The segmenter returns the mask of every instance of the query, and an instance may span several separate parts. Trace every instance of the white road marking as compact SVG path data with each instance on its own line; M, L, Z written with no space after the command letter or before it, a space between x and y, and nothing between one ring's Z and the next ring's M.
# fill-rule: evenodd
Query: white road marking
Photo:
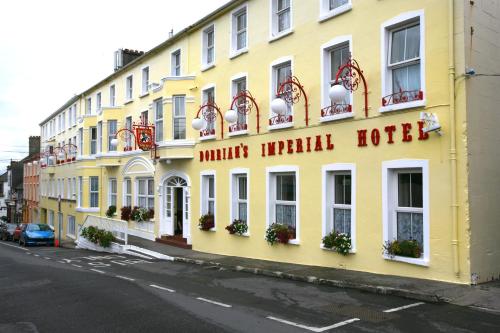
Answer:
M11 247L25 251L27 251L26 249L19 246L7 244L3 242L0 242L0 244Z
M38 254L34 254L35 257L39 257L39 255Z
M420 302L416 303L415 303L399 307L386 310L385 310L382 312L389 313L394 312L405 309L409 308L414 307L425 304L426 303Z
M152 285L154 284L150 285L151 287L166 291L171 292L171 293L175 292L175 290L163 287L156 285Z
M52 259L48 257L44 257L44 259L50 260Z
M57 261L60 263L66 264L66 262L62 261Z
M135 281L135 279L123 276L117 275L115 277L125 280L131 281Z
M233 306L226 304L222 303L207 299L199 297L197 299L201 301L207 302L213 304L228 308L230 308Z
M94 269L89 269L92 271L97 272L101 274L105 274L105 272L100 270Z
M82 268L82 266L74 264L72 264L72 266L80 268Z
M360 320L359 318L354 318L334 324L329 326L321 327L314 327L308 326L301 324L296 323L286 320L270 316L266 317L266 318L286 324L304 329L315 332L321 332L335 328L337 328L351 323Z

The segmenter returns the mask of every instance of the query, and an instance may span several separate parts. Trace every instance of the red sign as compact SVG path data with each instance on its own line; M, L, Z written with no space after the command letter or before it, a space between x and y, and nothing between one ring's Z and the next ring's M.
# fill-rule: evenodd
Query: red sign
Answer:
M144 127L139 126L135 128L137 144L141 150L145 151L149 151L153 146L153 132L152 127L148 126Z

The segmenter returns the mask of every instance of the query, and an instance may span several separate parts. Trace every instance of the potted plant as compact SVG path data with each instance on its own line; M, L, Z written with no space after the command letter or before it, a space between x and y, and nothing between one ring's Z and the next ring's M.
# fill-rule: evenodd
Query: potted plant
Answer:
M274 245L276 243L287 244L290 239L295 239L295 228L277 223L273 223L267 228L266 233L266 240L270 245Z
M323 245L326 248L331 249L343 255L347 255L351 249L351 239L349 235L345 233L332 232L326 236L322 239Z
M128 221L130 220L132 209L130 206L125 206L121 208L121 220Z
M140 207L135 206L132 210L131 215L131 219L137 222L143 222L149 219L149 212L146 208Z
M199 218L199 223L198 225L201 230L207 231L214 227L215 225L214 221L214 217L211 213L203 215Z
M232 223L224 228L231 234L235 234L242 235L247 232L248 228L247 223L241 220L235 219Z
M419 243L415 240L404 240L402 241L395 240L391 241L387 241L383 246L384 255L385 254L392 258L395 256L400 256L414 258L420 258L422 254L422 248Z
M116 206L112 205L110 205L107 210L106 212L106 216L109 218L111 218L115 215L116 211Z

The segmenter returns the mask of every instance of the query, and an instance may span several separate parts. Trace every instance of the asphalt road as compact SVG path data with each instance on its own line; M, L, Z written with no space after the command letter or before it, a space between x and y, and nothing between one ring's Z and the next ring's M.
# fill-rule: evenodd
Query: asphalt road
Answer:
M0 242L0 332L238 332L500 332L500 315L452 305L428 304L391 296L376 295L353 290L321 286L230 271L217 268L120 255L112 255L80 250L39 247L21 248L10 242Z

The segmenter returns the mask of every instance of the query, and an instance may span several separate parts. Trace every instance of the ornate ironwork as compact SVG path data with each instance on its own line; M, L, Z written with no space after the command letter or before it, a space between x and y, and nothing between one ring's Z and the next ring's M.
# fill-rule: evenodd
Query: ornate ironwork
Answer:
M155 160L159 158L157 151L158 145L156 142L156 136L155 125L150 123L146 123L145 119L141 119L140 121L132 123L132 128L123 128L117 131L114 135L117 140L119 138L126 143L123 149L125 151L132 151L131 139L133 136L134 140L134 151L139 147L142 151L151 151L151 158Z
M236 105L236 111L242 115L246 115L250 114L254 106L256 111L257 129L257 133L261 132L260 131L260 121L259 107L249 90L244 90L239 92L236 96L234 96L229 109L233 109ZM235 125L231 125L229 128L230 133L237 130L233 129ZM245 131L247 128L246 123L245 125ZM237 125L242 125L241 123ZM243 129L238 129L239 131Z
M360 79L363 84L364 88L364 93L365 107L364 109L365 113L365 117L368 117L368 87L363 72L360 67L357 61L350 56L349 57L345 64L339 67L336 76L334 84L338 84L340 79L345 89L352 92L358 90L360 83Z
M229 126L229 132L234 132L243 131L247 130L248 126L246 123L237 123Z
M207 123L211 124L215 122L218 114L220 116L221 122L221 138L224 139L223 116L220 109L214 101L208 101L208 102L200 106L197 113L196 118L199 118L201 112L203 117ZM210 136L211 135L215 135L215 129L206 129L200 131L200 137Z
M289 123L293 121L293 116L291 115L279 115L269 118L269 124L270 126L275 125L277 125Z
M299 102L302 96L304 97L305 117L305 122L307 127L309 121L308 112L308 98L303 86L295 75L287 78L284 82L282 82L278 88L276 95L277 98L281 98L285 101L287 105L291 105L295 104ZM271 123L272 118L268 121Z
M115 137L118 139L119 138L126 143L123 149L125 151L131 151L132 149L132 136L134 139L134 150L137 149L137 143L136 137L134 133L131 129L126 128L122 128L115 133Z
M352 108L351 104L336 104L336 103L321 109L321 117L333 116L352 112Z
M419 100L423 100L423 93L421 90L405 91L400 90L399 92L388 95L382 98L382 106L392 105L397 104L409 102Z

